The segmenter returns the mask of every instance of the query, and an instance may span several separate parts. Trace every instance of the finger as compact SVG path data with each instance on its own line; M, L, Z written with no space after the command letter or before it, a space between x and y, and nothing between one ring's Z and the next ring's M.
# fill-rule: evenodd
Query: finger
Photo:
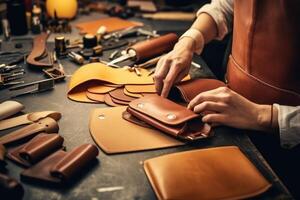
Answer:
M211 127L217 127L222 125L219 123L211 123L211 125L210 123Z
M174 82L174 83L178 83L181 82L182 79L188 74L188 70L186 71L181 71L178 75Z
M226 105L222 103L209 101L204 101L206 102L203 102L197 105L193 108L193 111L196 113L201 113L205 111L209 111L220 112L224 111L226 109Z
M162 97L167 97L171 88L175 81L175 80L180 72L181 69L179 65L177 64L173 64L170 68L170 69L166 77L163 81L163 88L161 94Z
M208 92L203 92L199 94L194 98L192 99L188 105L188 109L189 109L193 110L195 106L201 104L202 102L207 101L217 102L221 101L219 96L214 92L216 91L206 91Z
M224 125L226 121L226 116L223 114L217 113L213 113L215 114L208 114L202 117L202 121L205 123L216 123L222 125L222 124Z
M163 81L167 75L169 71L170 65L170 61L167 59L161 58L163 59L160 59L158 64L157 65L158 68L157 68L153 77L155 85L156 92L159 94L160 94L163 87Z

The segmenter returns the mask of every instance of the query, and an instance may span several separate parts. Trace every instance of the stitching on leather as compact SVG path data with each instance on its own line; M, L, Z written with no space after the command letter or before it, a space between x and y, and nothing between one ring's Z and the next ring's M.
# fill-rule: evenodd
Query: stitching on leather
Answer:
M300 99L300 94L299 94L296 92L289 90L277 87L269 84L248 73L241 68L240 66L235 60L231 54L230 57L235 67L244 74L253 80L258 82L262 84L275 90L277 90L288 93L294 95L298 96Z

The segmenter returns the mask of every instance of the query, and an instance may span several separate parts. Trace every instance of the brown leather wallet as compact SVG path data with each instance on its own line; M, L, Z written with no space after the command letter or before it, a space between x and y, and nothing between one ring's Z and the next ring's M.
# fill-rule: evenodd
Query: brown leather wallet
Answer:
M184 199L195 200L201 199L202 200L212 199L217 200L224 200L243 199L256 196L268 190L272 186L260 173L241 151L235 146L227 146L205 149L195 150L170 154L147 160L144 163L144 168L148 178L159 200L160 199L165 199L180 200Z
M164 132L181 139L190 140L195 140L199 139L206 138L213 135L211 129L211 127L207 124L202 122L200 115L196 114L187 108L169 100L157 95L148 95L138 99L131 102L130 103L126 111L131 114L135 117L139 119Z
M0 173L0 189L1 199L3 198L5 199L20 200L23 198L24 192L23 186L16 180L4 174Z
M215 79L195 79L183 82L182 82L172 87L169 94L168 98L175 101L182 101L186 103L188 103L195 97L199 94L203 92L215 89L219 87L225 87L226 85L225 83Z
M56 134L50 134L42 133L40 134L39 134L28 142L27 143L9 150L6 156L11 160L15 161L15 162L24 166L28 167L44 158L54 152L62 148L63 142L64 140L60 135Z
M23 171L21 175L22 180L29 180L27 179L33 180L44 181L54 183L64 183L75 177L77 172L81 170L97 157L98 153L98 150L96 146L91 144L84 144L68 152L61 150L59 150L52 154L48 157L30 168Z

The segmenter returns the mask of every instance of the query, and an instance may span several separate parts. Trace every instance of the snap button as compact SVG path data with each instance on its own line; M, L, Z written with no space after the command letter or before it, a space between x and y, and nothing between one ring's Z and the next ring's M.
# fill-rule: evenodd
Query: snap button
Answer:
M97 117L101 120L105 119L105 115L103 114L101 114Z
M144 103L139 103L138 102L137 107L142 109L144 107Z
M176 118L176 115L172 113L168 113L170 114L167 114L167 118L170 120L172 120Z

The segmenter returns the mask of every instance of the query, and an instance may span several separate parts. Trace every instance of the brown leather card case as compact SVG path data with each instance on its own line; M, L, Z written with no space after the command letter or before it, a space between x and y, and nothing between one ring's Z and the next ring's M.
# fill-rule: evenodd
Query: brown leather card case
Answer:
M125 105L121 107L107 108L100 108L93 110L90 116L90 120L89 125L91 135L94 140L101 149L106 153L110 154L130 152L164 148L177 146L184 145L184 143L174 138L155 129L139 125L130 122L122 118L122 114L126 109Z
M186 103L188 103L195 97L199 94L203 92L215 89L221 87L225 87L226 85L225 83L218 80L212 79L192 79L194 80L184 81L186 82L181 82L173 87L171 89L168 98L173 100L176 101L182 101Z
M63 142L64 140L60 135L56 134L50 134L40 133L35 137L25 144L22 145L9 150L6 156L11 160L26 167L28 167L37 162L41 160L52 153L62 148Z
M57 133L59 129L57 122L53 119L49 117L46 117L34 123L28 125L24 127L12 132L7 134L7 135L0 137L0 143L5 145L6 144L12 143L20 140L34 136L41 132L50 133Z
M148 95L138 99L131 102L130 103L126 111L131 114L135 117L166 133L184 140L195 140L199 139L206 138L212 135L211 127L207 124L203 123L200 115L196 114L187 108L160 96L156 95Z
M144 161L144 168L148 178L159 200L164 200L168 199L177 200L187 199L192 200L206 200L210 199L219 200L234 200L254 197L268 190L272 186L260 173L242 152L235 146L227 146L223 147L196 150L177 153L162 156Z
M75 177L76 173L83 169L86 166L93 160L98 156L98 150L96 146L89 144L84 144L68 152L61 150L59 150L52 154L48 157L30 168L25 170L21 174L21 178L24 180L28 179L35 180L50 182L55 183L64 183Z

